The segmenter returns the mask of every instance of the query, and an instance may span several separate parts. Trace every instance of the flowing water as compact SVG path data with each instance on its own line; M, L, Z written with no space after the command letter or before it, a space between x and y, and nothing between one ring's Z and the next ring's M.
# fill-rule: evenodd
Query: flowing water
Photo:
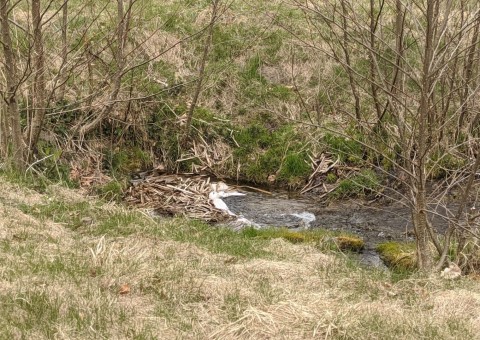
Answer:
M321 228L332 230L346 231L358 235L364 239L366 246L360 257L361 262L374 266L383 267L383 264L375 250L375 246L379 243L391 240L398 241L413 241L413 234L409 209L399 204L375 203L369 205L360 201L353 201L334 203L326 207L312 198L299 197L293 198L289 197L287 193L276 193L272 195L268 195L255 192L248 192L246 196L237 196L227 197L223 199L232 212L254 223L260 227L267 226L285 227L294 229ZM446 222L437 217L433 219L434 225L441 230L445 228Z

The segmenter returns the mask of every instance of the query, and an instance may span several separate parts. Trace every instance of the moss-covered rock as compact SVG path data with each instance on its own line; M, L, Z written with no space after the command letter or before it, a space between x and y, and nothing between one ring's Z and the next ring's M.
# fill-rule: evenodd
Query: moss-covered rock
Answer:
M416 244L412 243L387 242L379 244L376 248L380 256L387 266L397 269L404 270L413 270L416 266L415 245Z
M339 236L335 238L336 243L339 249L344 250L357 252L362 250L364 248L365 244L363 240L363 239L353 236Z

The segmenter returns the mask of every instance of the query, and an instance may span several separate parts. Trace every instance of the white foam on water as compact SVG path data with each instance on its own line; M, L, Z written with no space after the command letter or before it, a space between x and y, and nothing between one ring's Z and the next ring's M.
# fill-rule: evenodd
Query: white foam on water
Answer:
M301 219L303 223L306 227L309 227L311 222L315 221L316 219L315 215L311 213L307 212L302 212L300 213L296 213L290 214L288 215L293 216Z

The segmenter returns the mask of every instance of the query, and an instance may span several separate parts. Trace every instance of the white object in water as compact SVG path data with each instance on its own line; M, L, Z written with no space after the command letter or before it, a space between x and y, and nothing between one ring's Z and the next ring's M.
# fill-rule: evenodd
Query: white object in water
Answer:
M302 225L305 227L309 227L311 222L315 221L316 219L315 215L311 213L307 212L304 212L300 213L294 213L289 215L294 216L300 218L302 221Z
M230 187L226 184L225 183L220 181L220 182L210 184L212 191L213 192L218 193L218 197L221 198L233 196L245 196L246 194L234 191L230 191Z
M218 209L226 211L229 215L235 216L235 214L229 210L228 206L226 204L221 198L222 197L221 193L215 191L211 191L209 195L209 199L211 200L214 206Z
M247 195L245 193L235 192L236 191L232 192L219 191L218 193L220 198L235 196L243 196Z
M240 216L234 221L229 222L228 224L234 231L238 231L243 229L245 228L252 227L256 229L260 229L262 227L259 225L249 220L242 216Z

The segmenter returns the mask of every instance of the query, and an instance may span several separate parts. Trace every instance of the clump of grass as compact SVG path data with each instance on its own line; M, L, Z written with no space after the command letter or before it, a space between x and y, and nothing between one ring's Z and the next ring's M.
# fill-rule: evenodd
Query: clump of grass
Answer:
M332 172L329 172L326 176L325 181L326 183L331 184L332 184L336 182L338 178L337 175Z
M239 146L235 148L233 153L235 164L238 162L242 164L240 176L245 180L264 184L268 183L267 178L271 175L276 175L276 180L277 184L285 184L293 186L303 183L311 172L308 155L302 142L303 137L298 134L292 125L268 126L271 125L278 125L278 123L267 121L258 121L237 132L235 139Z
M137 147L133 147L123 146L121 150L107 151L105 155L105 162L104 167L113 175L117 174L123 176L127 176L135 172L148 168L152 163L152 161L149 154Z
M376 249L387 266L395 269L402 270L407 270L409 271L414 269L416 265L415 248L415 243L385 242L378 245Z
M326 133L322 140L323 144L324 142L326 150L336 156L343 162L349 163L353 165L357 165L361 164L364 154L364 148L358 141L348 138L342 136L338 136L330 133Z
M96 188L96 191L98 195L106 200L111 201L120 201L123 195L125 187L125 184L124 184L119 181L115 180L111 180L105 184Z
M364 248L365 244L363 240L361 238L353 236L339 236L335 238L335 239L339 249L344 250L350 251L357 252L361 251Z
M357 174L349 178L347 178L341 181L336 189L331 193L331 197L337 199L349 197L364 197L368 195L373 192L377 191L381 185L381 181L377 174L372 170L368 169L364 169Z
M434 179L441 179L446 177L450 174L464 167L466 163L466 159L447 152L437 151L439 152L434 153L432 157L428 160L427 165L430 177Z

